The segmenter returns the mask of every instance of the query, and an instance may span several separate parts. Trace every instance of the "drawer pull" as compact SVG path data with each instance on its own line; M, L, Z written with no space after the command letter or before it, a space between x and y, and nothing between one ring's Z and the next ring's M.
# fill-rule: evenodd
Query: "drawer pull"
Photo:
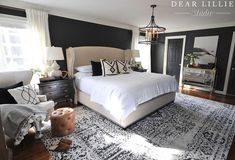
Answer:
M57 87L55 86L49 86L46 88L51 89L53 89Z

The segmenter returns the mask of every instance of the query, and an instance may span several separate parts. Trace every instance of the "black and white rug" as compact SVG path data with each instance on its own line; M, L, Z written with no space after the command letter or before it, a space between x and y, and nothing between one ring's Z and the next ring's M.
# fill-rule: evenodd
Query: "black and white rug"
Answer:
M185 95L177 93L176 99L175 103L170 104L156 111L156 112L131 126L128 129L124 130L100 115L85 107L80 107L76 108L77 116L76 128L74 132L66 137L73 141L72 147L70 149L67 153L49 151L55 160L173 160L177 159L184 160L188 159L199 160L222 160L226 159L235 133L235 106ZM42 140L48 150L50 146L61 138L52 137L50 130L50 128L44 130L44 136Z

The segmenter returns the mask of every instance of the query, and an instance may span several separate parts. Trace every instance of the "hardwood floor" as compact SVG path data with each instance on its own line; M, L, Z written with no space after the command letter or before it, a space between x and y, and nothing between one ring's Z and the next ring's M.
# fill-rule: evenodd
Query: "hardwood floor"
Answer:
M34 134L32 131L23 141L19 146L13 146L11 142L9 145L11 149L12 147L13 153L13 159L16 160L51 160L52 158L49 153L46 149L41 140L35 140L34 138ZM225 96L217 94L210 94L207 92L197 90L193 89L187 90L189 89L180 89L180 91L181 93L199 97L213 100L225 103L234 104L235 104L235 97L229 96ZM228 159L229 160L235 160L235 141L234 139L230 150L229 152Z
M36 140L34 137L35 133L32 129L29 133L21 143L20 145L16 146L13 145L13 142L8 142L9 149L10 148L11 148L13 152L13 160L52 160L52 158L44 145L40 139Z
M209 92L203 91L202 91L195 89L180 88L179 92L181 92L181 93L190 95L203 98L212 100L225 103L231 104L235 105L235 96L226 96L214 93L210 94Z

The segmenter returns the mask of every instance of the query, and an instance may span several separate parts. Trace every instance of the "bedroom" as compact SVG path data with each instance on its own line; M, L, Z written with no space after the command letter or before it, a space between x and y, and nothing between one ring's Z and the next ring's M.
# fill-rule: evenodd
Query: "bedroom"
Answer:
M235 86L234 73L235 61L234 50L235 42L234 1L223 1L223 7L219 7L213 1L199 1L195 7L179 6L181 1L161 0L157 1L151 0L144 1L139 0L119 1L102 0L98 3L91 0L85 1L75 1L16 0L6 0L0 2L0 32L1 36L0 69L0 88L2 93L3 88L22 81L26 87L32 77L31 85L28 89L47 96L35 98L39 101L47 101L47 115L50 115L51 124L47 121L40 127L35 126L37 136L43 136L38 140L34 139L35 129L31 127L28 134L18 139L19 145L9 144L5 147L6 139L1 127L0 133L1 145L0 143L1 155L7 156L7 151L15 159L136 159L184 159L188 158L207 159L235 159L234 123L235 119ZM64 110L52 111L67 106L71 117L67 117L71 122L63 125L62 130L55 132L58 126L58 114ZM155 21L159 28L159 34L148 32L139 32L149 23L152 13L155 17ZM15 89L9 88L7 92L15 103L22 100L17 97ZM94 71L98 68L98 76L94 76ZM211 14L203 14L207 9ZM11 114L0 113L7 117ZM5 133L9 127L4 126ZM111 76L103 74L116 74ZM177 6L171 5L177 2ZM62 137L58 134L67 135ZM112 62L107 60L117 60Z

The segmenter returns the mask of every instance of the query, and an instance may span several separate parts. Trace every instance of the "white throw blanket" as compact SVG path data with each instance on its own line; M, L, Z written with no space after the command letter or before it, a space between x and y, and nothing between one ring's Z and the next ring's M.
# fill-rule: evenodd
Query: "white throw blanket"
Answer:
M29 128L33 126L36 128L37 132L36 137L41 137L41 122L46 119L47 112L40 107L36 105L32 105L26 104L27 105L19 104L2 104L4 105L0 105L0 114L5 134L9 137L15 139L15 143L13 144L18 145L24 138L24 137L28 132Z
M103 76L83 76L75 75L78 80L76 82L79 89L84 92L90 95L91 101L93 101L104 106L112 115L118 119L124 119L132 112L136 110L137 106L156 97L167 93L174 92L178 91L178 85L176 81L173 77L165 75L153 73L145 73L133 72L129 74L123 74L111 76L101 77Z

